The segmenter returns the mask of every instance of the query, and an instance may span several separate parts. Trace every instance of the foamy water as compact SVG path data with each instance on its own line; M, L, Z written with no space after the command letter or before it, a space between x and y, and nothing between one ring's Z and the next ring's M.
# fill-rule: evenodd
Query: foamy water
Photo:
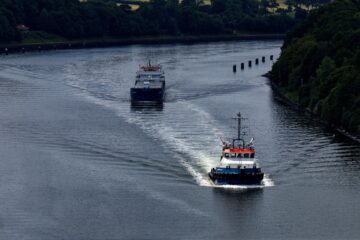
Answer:
M160 139L160 144L165 148L171 149L174 153L179 162L193 178L198 185L208 187L232 189L253 189L258 188L271 187L275 185L269 176L265 174L261 185L215 185L208 176L209 171L218 164L218 158L212 150L212 154L207 153L206 150L215 149L221 151L220 142L219 138L223 136L221 131L214 125L215 120L204 110L194 104L188 104L182 101L179 105L190 111L186 114L191 114L195 120L192 125L182 125L182 120L178 119L164 118L158 119L157 116L144 117L141 111L130 113L126 105L121 104L96 98L83 92L81 95L89 101L110 109L116 113L118 117L125 119L128 123L133 124L140 128L155 139ZM194 135L189 135L194 128L202 133L194 137ZM176 129L170 126L171 123L176 124ZM176 110L180 110L178 107Z

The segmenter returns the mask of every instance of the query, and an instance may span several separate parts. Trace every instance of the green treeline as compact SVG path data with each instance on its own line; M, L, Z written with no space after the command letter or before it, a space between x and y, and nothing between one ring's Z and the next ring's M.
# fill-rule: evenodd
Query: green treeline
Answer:
M144 3L137 11L131 11L128 5L119 5L113 0L90 0L83 2L76 0L0 0L0 42L21 41L21 35L15 27L19 24L24 24L34 31L42 31L69 39L84 38L117 37L168 35L181 35L230 34L238 32L284 33L294 25L296 19L287 12L272 13L263 7L258 0L212 0L212 4L207 5L195 0L184 0L180 3L176 0L151 0L150 3Z
M360 133L360 0L334 0L333 2L314 11L299 25L288 34L283 47L281 56L274 66L269 75L272 81L293 101L320 115L322 119L356 133Z

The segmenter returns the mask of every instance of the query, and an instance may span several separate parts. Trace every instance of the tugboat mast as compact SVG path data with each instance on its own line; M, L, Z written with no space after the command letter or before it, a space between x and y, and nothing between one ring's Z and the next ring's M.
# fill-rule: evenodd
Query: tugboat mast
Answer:
M238 134L237 139L233 139L233 148L235 148L235 142L237 141L241 141L242 143L242 148L245 148L245 143L244 139L241 138L241 123L242 119L245 119L241 117L241 113L240 112L236 115L238 116L233 119L237 120L238 130Z
M237 115L238 123L238 139L240 139L241 135L241 114L240 111Z

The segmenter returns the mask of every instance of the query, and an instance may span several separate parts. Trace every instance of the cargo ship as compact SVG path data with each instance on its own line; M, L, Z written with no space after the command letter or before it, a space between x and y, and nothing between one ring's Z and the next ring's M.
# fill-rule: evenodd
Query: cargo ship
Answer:
M134 87L130 89L131 101L133 103L146 102L159 103L163 103L165 95L165 74L163 70L161 65L151 65L151 62L149 61L148 65L144 66L145 65L140 65L138 70L136 74L136 78Z

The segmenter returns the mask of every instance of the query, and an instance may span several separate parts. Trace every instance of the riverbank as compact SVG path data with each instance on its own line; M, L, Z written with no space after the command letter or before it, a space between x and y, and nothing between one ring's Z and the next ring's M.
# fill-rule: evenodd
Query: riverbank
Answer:
M308 116L311 118L315 119L321 123L329 127L338 133L350 139L359 143L360 143L360 135L346 131L345 129L339 126L337 126L325 120L321 119L319 115L315 113L308 109L302 107L298 104L289 99L274 82L270 80L269 76L265 75L268 79L270 85L273 91L277 96L279 100L294 109L294 110L303 112Z
M119 39L86 39L63 41L54 41L34 43L18 44L0 44L0 55L6 54L5 55L13 53L39 51L63 49L97 48L121 46L135 44L157 44L180 43L190 44L194 43L205 42L228 41L245 40L262 40L283 39L286 34L237 34L235 35L197 36L172 36L150 37L127 38Z

